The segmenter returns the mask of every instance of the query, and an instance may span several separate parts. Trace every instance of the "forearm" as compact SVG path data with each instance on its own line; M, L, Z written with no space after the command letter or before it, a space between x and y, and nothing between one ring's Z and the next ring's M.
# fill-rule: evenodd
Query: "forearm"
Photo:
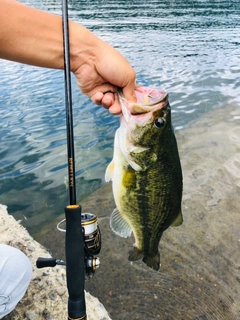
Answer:
M113 113L119 113L121 110L116 93L118 87L122 87L125 97L131 101L136 101L134 89L135 87L135 73L127 60L115 49L97 37L87 29L76 23L69 21L70 61L71 71L75 74L79 87L83 93L89 96L94 103L102 105ZM64 65L63 52L63 42L62 19L61 17L23 5L14 0L0 0L0 58L47 68L62 69Z
M62 69L64 64L63 59L63 47L62 24L62 18L52 14L23 5L14 0L0 0L0 58L33 65L50 68ZM70 22L70 37L71 59L74 63L76 56L81 57L81 50L84 59L84 51L91 51L91 37L94 37L94 43L97 38L86 29L76 23ZM97 42L93 44L98 45ZM78 65L79 68L79 60Z

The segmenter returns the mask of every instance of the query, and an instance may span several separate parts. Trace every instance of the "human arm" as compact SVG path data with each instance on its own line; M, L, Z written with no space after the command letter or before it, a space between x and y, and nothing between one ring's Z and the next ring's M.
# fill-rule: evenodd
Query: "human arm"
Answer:
M79 86L82 92L90 97L94 103L101 105L113 113L117 113L121 112L116 93L118 87L123 88L123 92L127 99L131 101L135 101L134 86L135 88L135 73L126 59L115 49L97 37L86 28L72 21L69 22L70 46L70 60L71 70L75 75ZM62 18L58 16L24 5L14 0L0 0L0 58L47 68L64 69L63 55ZM105 93L109 91L113 93Z

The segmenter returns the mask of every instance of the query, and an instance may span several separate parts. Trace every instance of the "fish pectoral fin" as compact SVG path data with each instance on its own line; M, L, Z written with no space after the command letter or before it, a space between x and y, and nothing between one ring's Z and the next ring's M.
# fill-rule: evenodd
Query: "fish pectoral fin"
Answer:
M121 237L126 238L131 236L132 230L129 224L122 216L117 208L115 208L110 217L110 226L113 231L118 235Z
M183 218L181 210L177 217L171 225L172 227L176 227L181 225L183 222Z
M107 182L112 181L114 169L114 161L112 160L109 164L106 170L105 175L105 181Z

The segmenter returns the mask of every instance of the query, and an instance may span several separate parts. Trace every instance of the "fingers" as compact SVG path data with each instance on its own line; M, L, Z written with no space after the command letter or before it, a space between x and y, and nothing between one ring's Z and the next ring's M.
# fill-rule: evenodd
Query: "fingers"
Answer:
M115 96L114 98L114 93L112 92L107 92L105 93L104 94L102 100L102 106L107 109L109 109L114 102Z
M98 92L94 94L91 98L91 99L93 102L94 103L97 105L102 105L102 101L104 94L102 92Z
M114 102L114 93L110 92L102 93L104 92L96 92L91 98L91 99L94 103L98 105L102 105L105 109L109 109L110 107Z
M98 105L102 105L105 109L108 109L110 113L117 115L122 113L120 102L117 94L118 93L109 91L104 93L104 92L99 91L92 95L91 99L94 103ZM135 86L133 82L130 83L130 84L123 88L123 93L126 99L131 102L137 102L137 99L135 93Z
M137 102L136 93L135 95L136 81L136 74L134 70L135 69L130 69L131 71L128 76L128 80L127 84L126 84L122 87L122 91L125 98L130 102Z
M134 88L131 90L130 90L125 87L123 89L123 94L126 99L130 102L137 102L136 94L135 93Z
M116 93L115 93L111 95L112 100L111 98L111 103L109 107L108 108L109 112L116 115L121 114L122 111L121 108L120 102L118 98L118 94ZM110 97L108 96L106 100L105 105L110 102Z
M104 108L109 110L112 114L116 114L116 115L121 113L121 108L117 93L109 92L104 93L100 92L96 92L91 98L91 99L94 103L98 105L102 105Z

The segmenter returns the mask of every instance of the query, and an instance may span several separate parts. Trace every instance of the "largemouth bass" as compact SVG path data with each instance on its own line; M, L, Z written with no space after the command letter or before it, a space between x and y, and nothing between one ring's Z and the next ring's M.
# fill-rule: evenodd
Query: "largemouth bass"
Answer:
M110 216L110 226L115 233L122 237L129 237L133 231L135 243L129 253L129 260L134 261L141 258L151 268L158 270L160 265L160 254L158 250L159 243L163 233L169 226L180 226L183 221L181 210L182 188L182 174L177 145L171 121L171 111L167 93L149 88L138 86L135 91L138 103L129 103L120 91L119 98L122 109L120 124L115 135L113 159L106 169L105 181L112 181L113 192L116 208Z

